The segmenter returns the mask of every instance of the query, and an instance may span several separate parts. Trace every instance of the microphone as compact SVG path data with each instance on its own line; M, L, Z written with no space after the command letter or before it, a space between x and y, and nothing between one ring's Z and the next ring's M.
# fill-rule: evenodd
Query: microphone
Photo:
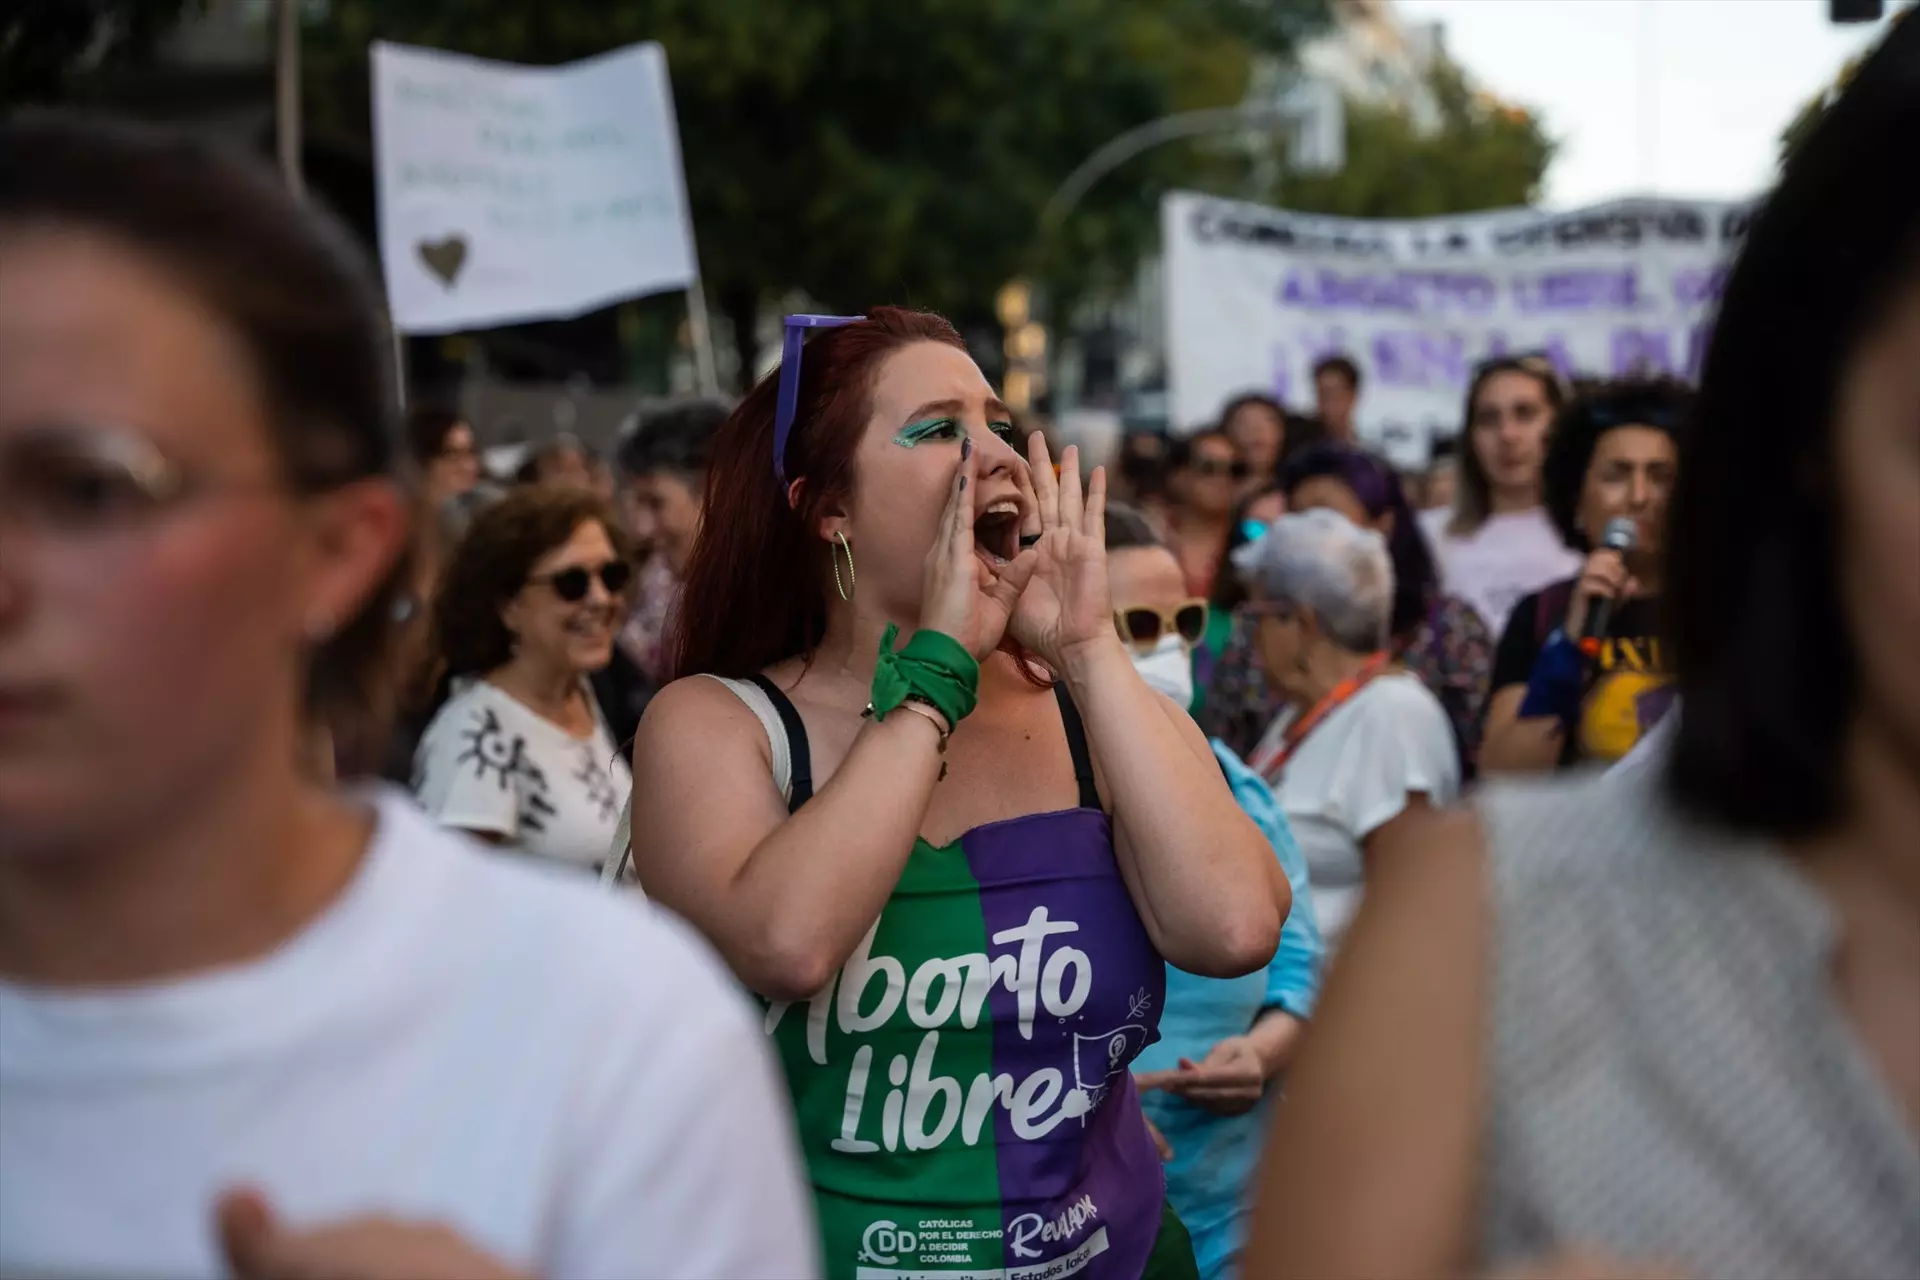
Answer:
M1599 655L1601 643L1607 632L1616 602L1612 597L1594 599L1589 607L1579 644L1582 653L1590 659ZM1634 548L1637 538L1637 524L1633 518L1622 516L1609 520L1604 531L1602 547L1613 551L1623 557Z

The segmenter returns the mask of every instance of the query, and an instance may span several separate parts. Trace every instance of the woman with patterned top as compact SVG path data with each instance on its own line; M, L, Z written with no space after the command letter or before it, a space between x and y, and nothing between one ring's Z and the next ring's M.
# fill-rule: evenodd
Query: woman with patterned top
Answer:
M1269 843L1236 804L1206 741L1184 711L1144 683L1114 627L1104 541L1105 471L1096 468L1083 490L1076 450L1065 450L1058 475L1037 432L1024 459L1010 442L1015 425L952 327L940 317L881 306L864 317L790 316L781 366L750 392L716 437L706 518L688 569L677 640L677 679L650 704L635 745L634 865L649 894L702 929L746 985L769 1001L765 1025L784 1062L816 1195L828 1276L1041 1274L1084 1280L1194 1277L1193 1248L1175 1215L1128 1066L1158 1032L1169 962L1207 976L1257 971L1273 956L1291 895Z
M581 490L557 486L523 486L479 515L449 564L435 602L435 643L445 700L415 752L414 790L422 806L439 822L534 855L597 869L605 858L630 789L630 774L587 679L610 661L615 623L624 610L630 570L619 525L601 500Z

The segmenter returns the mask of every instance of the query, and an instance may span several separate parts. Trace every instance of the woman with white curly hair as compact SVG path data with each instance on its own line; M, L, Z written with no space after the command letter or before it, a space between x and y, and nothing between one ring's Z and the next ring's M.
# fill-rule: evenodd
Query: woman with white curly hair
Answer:
M1307 859L1316 910L1329 952L1335 947L1360 900L1368 856L1386 829L1410 811L1448 804L1460 788L1457 758L1445 711L1420 680L1394 663L1388 643L1395 582L1385 539L1330 510L1318 509L1285 515L1234 557L1253 598L1245 608L1255 627L1254 644L1268 679L1288 700L1248 761L1272 785Z

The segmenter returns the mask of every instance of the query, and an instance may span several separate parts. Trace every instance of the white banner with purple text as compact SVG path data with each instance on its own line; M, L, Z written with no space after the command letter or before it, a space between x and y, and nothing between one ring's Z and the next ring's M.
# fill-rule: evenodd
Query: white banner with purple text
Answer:
M1522 209L1412 220L1349 219L1303 214L1190 193L1171 193L1162 202L1170 426L1183 433L1214 422L1225 400L1249 391L1269 393L1296 410L1312 410L1311 368L1326 355L1345 354L1357 363L1363 380L1356 418L1361 437L1404 467L1422 465L1431 439L1460 431L1466 385L1476 362L1499 354L1544 353L1568 376L1601 377L1660 372L1695 380L1728 265L1754 208L1752 204L1633 198L1561 213Z

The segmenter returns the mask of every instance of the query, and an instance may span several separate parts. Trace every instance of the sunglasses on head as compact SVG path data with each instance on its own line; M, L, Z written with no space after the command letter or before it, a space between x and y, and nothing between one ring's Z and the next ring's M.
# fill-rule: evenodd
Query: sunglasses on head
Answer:
M785 457L797 413L802 352L808 330L841 327L859 322L866 317L807 314L794 314L784 317L782 354L777 392L772 463L776 479L783 489L789 485Z
M1177 634L1188 647L1196 646L1204 634L1208 617L1208 607L1205 600L1194 598L1165 611L1144 607L1115 609L1116 626L1122 638L1138 649L1147 650L1157 646L1164 634Z
M548 584L561 600L572 603L585 599L590 589L592 578L597 576L609 595L619 595L631 579L632 568L624 561L614 560L593 569L577 566L530 579L531 582Z

